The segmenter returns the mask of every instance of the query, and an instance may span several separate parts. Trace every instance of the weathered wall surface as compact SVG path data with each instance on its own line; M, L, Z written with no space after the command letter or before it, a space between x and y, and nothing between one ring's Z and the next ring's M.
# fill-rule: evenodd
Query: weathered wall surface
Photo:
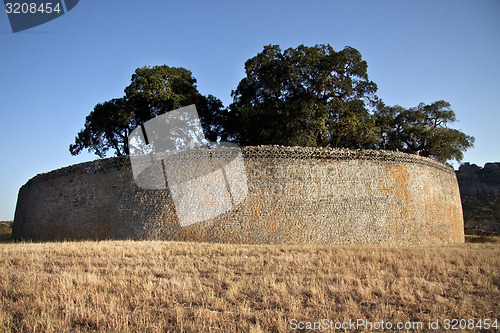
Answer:
M202 223L181 227L177 218L171 195L168 190L144 190L135 185L129 159L125 157L113 158L72 166L34 177L20 189L12 235L17 238L40 240L85 239L158 239L245 243L371 244L402 245L464 242L462 209L457 181L453 169L429 159L395 152L265 146L242 148L248 183L248 196L232 210Z

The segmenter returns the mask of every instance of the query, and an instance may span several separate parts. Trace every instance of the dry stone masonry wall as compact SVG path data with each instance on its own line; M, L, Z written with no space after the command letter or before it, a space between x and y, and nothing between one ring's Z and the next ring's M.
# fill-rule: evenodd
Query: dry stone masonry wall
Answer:
M46 241L69 239L161 239L172 240L263 244L356 244L385 245L440 244L464 242L462 209L456 176L451 168L430 159L398 152L274 146L244 147L242 153L247 178L248 194L244 200L228 212L203 222L181 227L177 218L171 193L167 190L145 190L135 185L129 157L116 157L67 167L34 177L20 189L13 229L13 237ZM179 159L179 166L188 169L190 157L196 159L197 150Z

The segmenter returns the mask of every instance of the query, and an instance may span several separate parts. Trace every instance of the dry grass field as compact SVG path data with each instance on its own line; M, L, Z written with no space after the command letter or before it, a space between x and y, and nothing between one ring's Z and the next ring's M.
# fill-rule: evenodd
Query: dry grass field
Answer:
M423 329L416 327L405 331L426 331L429 321L452 319L500 319L500 238L471 236L465 245L395 248L383 247L262 246L143 241L66 242L58 243L0 243L0 332L78 332L82 331L117 332L284 332L324 319L339 323L364 319L372 322L423 322ZM367 331L371 329L350 327L346 331Z

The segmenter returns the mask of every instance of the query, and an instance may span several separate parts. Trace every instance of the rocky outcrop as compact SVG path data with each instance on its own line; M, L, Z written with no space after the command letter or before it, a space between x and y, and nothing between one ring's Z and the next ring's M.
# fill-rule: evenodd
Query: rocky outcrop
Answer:
M495 195L500 194L500 163L486 163L483 169L475 164L466 163L461 165L458 171L456 172L461 195L474 196Z
M464 222L466 230L475 233L500 234L500 163L488 163L482 168L474 164L466 163L462 165L456 173L459 184L464 215Z

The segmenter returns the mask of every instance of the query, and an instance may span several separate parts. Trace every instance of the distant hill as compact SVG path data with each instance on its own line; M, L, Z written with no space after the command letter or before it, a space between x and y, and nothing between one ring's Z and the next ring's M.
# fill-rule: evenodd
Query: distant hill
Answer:
M474 164L466 163L462 165L456 173L462 199L465 226L466 230L500 234L500 162L495 163L488 163L482 168Z

